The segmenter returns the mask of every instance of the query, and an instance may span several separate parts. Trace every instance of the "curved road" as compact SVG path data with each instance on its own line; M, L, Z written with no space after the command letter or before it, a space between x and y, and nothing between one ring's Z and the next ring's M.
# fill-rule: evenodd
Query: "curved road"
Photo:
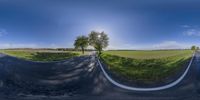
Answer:
M200 96L200 52L196 52L193 62L185 78L177 85L171 88L163 90L150 92L140 92L125 90L115 86L106 79L99 66L93 55L92 56L76 57L65 61L45 63L38 63L29 61L25 61L20 59L0 54L0 100L62 100L122 100L199 100Z

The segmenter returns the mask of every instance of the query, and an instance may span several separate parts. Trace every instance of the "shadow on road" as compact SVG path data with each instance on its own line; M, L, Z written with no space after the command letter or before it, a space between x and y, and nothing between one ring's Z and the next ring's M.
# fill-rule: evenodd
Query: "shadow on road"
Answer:
M194 82L194 85L198 94L200 95L200 65L199 67L200 61L200 53L199 55L200 52L198 51L197 50L197 55L196 53L194 64L196 65L194 75L195 73L196 79Z
M25 95L38 95L55 96L64 95L71 96L83 94L93 94L101 92L103 84L102 86L99 81L98 77L100 72L98 68L95 68L96 64L95 60L93 57L89 56L77 57L70 59L66 61L57 62L45 63L41 63L29 62L17 59L17 58L6 56L2 56L0 59L0 69L1 73L0 78L0 84L1 94L8 95L14 95L18 96ZM98 83L99 87L97 85Z
M197 53L195 59L193 62L190 70L186 76L183 81L176 86L172 88L160 91L148 92L144 92L130 91L122 89L110 83L105 77L96 61L94 57L90 56L75 57L71 59L65 61L45 63L26 61L12 57L3 55L0 54L0 100L5 100L1 98L17 98L16 100L33 100L54 100L57 98L56 100L70 99L93 100L112 100L113 98L117 100L178 100L197 100L199 92L200 86L200 66L199 66L200 53Z

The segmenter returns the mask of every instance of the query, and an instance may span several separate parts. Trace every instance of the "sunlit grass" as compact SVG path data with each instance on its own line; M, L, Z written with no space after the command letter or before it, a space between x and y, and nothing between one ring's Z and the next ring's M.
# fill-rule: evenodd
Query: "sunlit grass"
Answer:
M147 59L158 58L167 57L179 55L184 55L191 54L192 52L192 50L155 50L151 51L145 50L147 51L143 50L145 51L139 50L141 51L137 50L139 51L104 51L104 54L108 54L115 55L123 57L125 57L139 59Z
M56 61L63 60L77 56L81 56L83 54L79 51L60 51L44 50L0 50L0 52L8 55L13 56L24 59L34 61ZM88 54L88 52L84 53L87 54Z
M191 59L192 53L192 51L188 50L176 50L172 51L107 51L102 54L101 58L106 65L108 65L108 69L110 70L116 74L121 76L128 80L132 80L139 81L146 83L158 82L163 81L169 76L174 74L179 71L183 66L187 65L187 62Z

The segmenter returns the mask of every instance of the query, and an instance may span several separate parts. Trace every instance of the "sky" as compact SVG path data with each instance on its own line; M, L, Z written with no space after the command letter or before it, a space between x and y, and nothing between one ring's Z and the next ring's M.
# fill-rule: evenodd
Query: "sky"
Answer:
M182 49L189 48L193 45L200 46L200 0L0 0L0 48L58 48L62 47L65 48L73 48L73 43L76 37L80 35L86 35L92 31L103 31L109 35L109 45L107 49L171 49Z

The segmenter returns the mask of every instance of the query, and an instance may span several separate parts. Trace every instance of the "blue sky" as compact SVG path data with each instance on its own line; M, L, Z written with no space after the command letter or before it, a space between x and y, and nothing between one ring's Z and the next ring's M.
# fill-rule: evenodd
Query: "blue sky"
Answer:
M0 48L21 48L26 47L35 48L48 47L52 48L61 47L73 47L73 43L77 35L86 35L93 30L106 32L110 38L110 41L108 49L175 49L188 48L192 45L200 46L200 0L33 0L26 1L18 0L7 1L9 0L2 0L0 3Z

